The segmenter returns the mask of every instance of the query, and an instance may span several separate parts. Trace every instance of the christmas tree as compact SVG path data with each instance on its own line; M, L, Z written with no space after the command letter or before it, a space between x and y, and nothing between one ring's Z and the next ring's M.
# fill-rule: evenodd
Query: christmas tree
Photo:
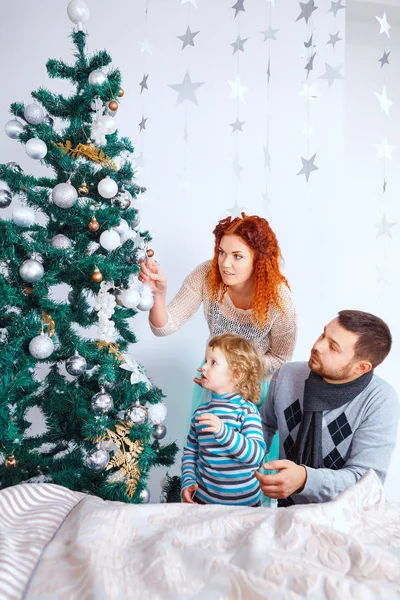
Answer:
M50 482L110 499L138 503L150 500L146 481L151 466L172 466L178 448L175 443L160 445L167 432L163 424L166 414L162 391L149 381L142 366L127 353L128 346L137 340L127 321L141 310L149 310L153 302L151 290L137 281L141 261L154 253L147 247L151 239L148 231L139 232L139 214L134 201L141 190L134 182L134 172L128 158L133 149L130 140L117 134L115 116L124 94L119 70L108 68L112 59L105 50L89 55L85 52L87 35L81 28L90 13L84 0L73 0L68 6L69 18L79 26L72 33L75 63L71 65L52 59L47 62L48 77L65 79L73 84L74 91L68 98L43 88L32 92L33 103L12 103L10 112L15 116L4 127L8 136L24 144L28 156L51 168L52 176L35 177L27 174L14 162L0 165L0 209L7 208L18 194L23 206L15 206L10 220L0 219L0 348L1 372L0 403L0 488L24 482L41 481ZM29 410L38 406L44 421L43 433L30 435Z

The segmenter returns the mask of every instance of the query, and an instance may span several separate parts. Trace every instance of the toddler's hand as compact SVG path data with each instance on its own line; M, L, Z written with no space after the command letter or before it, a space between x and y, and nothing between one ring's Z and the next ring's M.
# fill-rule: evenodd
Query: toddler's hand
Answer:
M207 413L208 414L201 414L198 418L198 423L203 426L201 430L203 432L211 432L217 434L220 430L222 426L222 422L220 418L216 415Z
M193 484L183 489L182 494L182 499L184 503L188 503L195 504L195 503L192 499L196 490L198 489L198 485L197 484Z

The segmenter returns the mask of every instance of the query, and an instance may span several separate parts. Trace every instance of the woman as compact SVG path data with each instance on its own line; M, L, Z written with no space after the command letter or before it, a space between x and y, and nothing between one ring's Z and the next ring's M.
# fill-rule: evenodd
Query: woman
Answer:
M296 315L288 284L280 269L281 255L276 236L265 219L257 216L247 216L242 212L242 218L238 217L233 220L229 217L219 222L214 231L215 240L214 257L198 266L184 281L180 290L167 307L166 300L167 281L158 264L149 259L142 266L139 280L151 286L154 294L154 304L149 316L151 329L156 336L165 336L174 332L190 319L202 303L211 338L228 332L240 335L253 343L257 351L262 355L265 369L265 380L262 391L261 404L265 398L273 372L292 357L296 339ZM203 401L200 378L195 378L196 388L192 411ZM278 457L279 445L276 435L267 459L272 460Z

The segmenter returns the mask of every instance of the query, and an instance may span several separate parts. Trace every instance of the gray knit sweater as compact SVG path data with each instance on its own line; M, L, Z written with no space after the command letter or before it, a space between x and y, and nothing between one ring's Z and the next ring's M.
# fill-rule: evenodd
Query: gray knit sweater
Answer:
M396 442L399 413L399 401L396 393L390 384L374 375L368 386L356 398L337 409L323 412L322 433L322 448L324 468L315 469L307 467L307 482L301 493L295 494L280 505L300 504L330 501L342 491L354 484L369 468L373 468L383 483L385 479L391 456ZM266 400L260 410L265 440L269 449L274 434L278 429L280 438L280 459L293 460L294 447L302 415L304 384L310 372L307 363L286 363L274 374Z

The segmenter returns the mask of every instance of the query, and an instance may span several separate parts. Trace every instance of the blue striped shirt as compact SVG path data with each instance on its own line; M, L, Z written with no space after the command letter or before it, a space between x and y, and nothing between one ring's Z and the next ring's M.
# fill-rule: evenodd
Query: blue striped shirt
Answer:
M259 502L261 495L259 483L254 474L260 466L266 451L266 445L264 440L260 415L255 405L236 394L217 395L213 393L209 402L201 404L193 414L189 433L183 454L181 486L182 490L193 484L198 484L196 495L202 502L235 505L253 505ZM217 434L202 431L206 426L198 424L199 415L208 413L215 414L222 420L222 427Z

